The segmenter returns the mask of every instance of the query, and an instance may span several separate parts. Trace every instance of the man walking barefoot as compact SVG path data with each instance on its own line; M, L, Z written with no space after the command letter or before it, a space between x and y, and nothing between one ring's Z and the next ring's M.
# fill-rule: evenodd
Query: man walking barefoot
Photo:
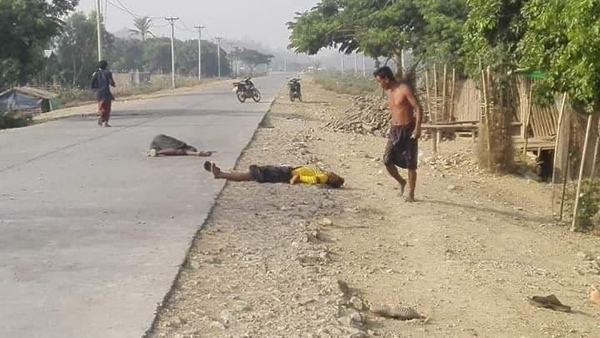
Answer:
M108 123L112 107L112 102L114 98L110 90L110 86L115 87L116 85L114 81L112 73L107 68L108 64L105 60L100 61L98 66L99 68L93 75L91 87L95 91L98 104L98 126L111 127Z
M390 68L386 66L375 71L374 75L377 81L387 93L388 99L388 103L391 113L391 127L387 145L384 154L384 163L390 175L400 184L401 192L403 195L407 181L401 177L396 166L403 168L408 170L408 182L409 190L406 202L415 202L415 189L417 177L418 151L418 140L421 134L422 110L418 102L410 85L401 81L396 80L393 73Z

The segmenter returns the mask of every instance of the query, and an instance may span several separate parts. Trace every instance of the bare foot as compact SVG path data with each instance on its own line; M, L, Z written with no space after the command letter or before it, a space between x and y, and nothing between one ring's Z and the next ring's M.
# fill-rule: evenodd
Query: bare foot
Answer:
M414 196L410 195L405 199L405 202L409 203L413 203L417 201L416 200Z
M211 151L199 151L197 154L197 156L204 157L208 157L212 156L213 152Z
M404 195L406 184L407 186L407 182L406 180L402 180L400 183L400 193L399 195L400 197Z

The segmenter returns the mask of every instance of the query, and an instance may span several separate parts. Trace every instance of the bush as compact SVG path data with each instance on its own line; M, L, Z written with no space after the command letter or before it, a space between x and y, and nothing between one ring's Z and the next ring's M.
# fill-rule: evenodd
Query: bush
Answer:
M26 126L30 124L32 120L32 116L29 114L18 112L0 112L0 129L18 128Z
M316 83L320 85L325 89L331 91L341 94L358 95L363 95L376 94L382 91L374 81L372 77L364 77L354 74L343 74L331 72L327 72L325 73L317 73L314 78Z

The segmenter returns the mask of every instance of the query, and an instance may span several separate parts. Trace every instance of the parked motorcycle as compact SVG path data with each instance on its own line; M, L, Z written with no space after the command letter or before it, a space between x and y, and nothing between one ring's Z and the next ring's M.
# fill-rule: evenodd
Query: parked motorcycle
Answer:
M256 102L260 102L261 98L261 95L259 91L255 86L251 80L251 78L245 78L238 82L234 82L234 90L238 99L243 104L248 98L252 98Z
M302 97L300 79L298 78L293 78L288 81L288 82L290 101L294 102L296 98L300 101L302 101Z

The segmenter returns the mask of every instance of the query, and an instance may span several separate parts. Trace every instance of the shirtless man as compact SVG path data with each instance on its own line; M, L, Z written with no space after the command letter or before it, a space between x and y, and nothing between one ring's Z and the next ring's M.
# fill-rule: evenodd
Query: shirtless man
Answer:
M375 79L387 93L388 99L388 105L391 111L391 128L388 141L384 155L384 162L389 173L400 185L402 195L404 192L407 181L401 177L396 166L403 168L408 170L408 182L409 190L406 202L415 202L415 189L417 177L418 149L418 140L421 135L422 109L415 96L411 86L395 79L394 75L389 67L382 67L374 72Z

